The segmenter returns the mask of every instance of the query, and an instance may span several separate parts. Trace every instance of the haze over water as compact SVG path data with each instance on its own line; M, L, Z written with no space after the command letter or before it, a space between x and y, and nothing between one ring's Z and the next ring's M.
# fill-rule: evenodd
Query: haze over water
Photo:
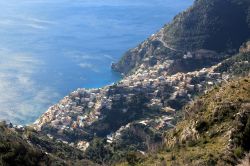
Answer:
M111 63L118 60L126 50L134 47L153 33L160 29L164 24L168 22L178 13L192 4L192 0L7 0L0 0L0 120L7 120L19 124L28 124L34 121L52 105L57 102L70 92L78 88L95 88L104 86L119 80L120 78L119 74L112 72L110 68Z

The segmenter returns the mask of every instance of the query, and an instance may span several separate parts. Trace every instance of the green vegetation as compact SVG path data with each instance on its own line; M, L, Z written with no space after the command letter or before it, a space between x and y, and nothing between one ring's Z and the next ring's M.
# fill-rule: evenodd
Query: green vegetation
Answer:
M246 0L196 0L193 6L186 11L176 16L173 22L167 25L164 29L164 40L171 46L179 50L190 51L200 49L205 49L217 51L222 52L232 49L238 49L244 41L245 42L249 37L250 35L250 30L248 25L247 14L246 14L250 6L250 2Z
M132 98L131 101L126 100L124 96L120 99L116 101L117 100L113 100L111 109L103 109L102 112L106 115L102 120L97 122L89 128L90 131L95 133L100 137L110 134L110 131L115 131L119 129L120 127L140 118L146 116L143 114L145 114L143 110L147 110L146 103L149 102L149 101L145 94L141 92L136 93ZM115 87L111 88L112 94L128 94L128 93L125 88L120 87L120 88ZM124 108L126 108L126 112L124 112Z
M86 158L99 164L115 165L118 163L126 161L131 164L134 163L141 162L141 158L143 157L142 151L145 152L154 152L162 146L162 139L160 133L154 130L143 125L134 123L130 125L130 127L121 132L121 135L119 139L113 141L113 143L107 143L106 138L99 138L95 137L91 142L90 146L88 148L85 153Z
M54 140L52 140L42 134L35 131L32 128L28 127L21 129L10 128L5 122L1 122L0 127L0 165L7 166L31 166L35 165L42 166L46 165L51 166L85 165L97 165L88 160L83 156L83 152L77 149L67 145L61 142L57 142Z
M165 85L159 89L150 93L148 87L140 88L125 87L115 84L109 88L105 97L112 99L111 107L102 107L100 111L102 115L98 121L90 121L92 124L83 128L67 128L62 131L60 127L55 128L48 124L42 125L42 131L38 132L29 127L18 129L4 123L0 124L0 165L8 166L49 165L119 165L123 166L128 165L203 165L208 166L219 165L235 165L250 149L250 80L249 76L250 66L250 56L248 44L244 44L236 56L232 56L242 44L250 38L250 0L196 0L193 6L186 11L176 16L172 23L166 25L157 37L152 37L141 44L135 49L128 51L118 64L113 65L114 69L126 74L139 68L142 63L147 67L155 65L165 61L170 63L165 65L170 67L162 69L169 75L179 72L193 71L216 64L221 63L214 73L235 79L217 86L192 102L187 104L193 97L203 91L187 92L190 96L177 95L173 100L170 94L178 87L174 87ZM168 124L163 128L156 126L158 118L163 115L160 108L147 106L152 100L151 94L160 98L161 103L177 110L175 121L172 125L178 125L169 131ZM191 78L190 84L194 87L202 83L207 86L206 77L198 77ZM85 153L76 148L77 142L83 140L88 141L90 144ZM80 114L72 113L68 115L75 121ZM107 142L108 134L115 134L111 141ZM188 58L183 57L188 51L192 56ZM212 80L219 85L222 79ZM126 99L128 94L132 94L132 98ZM92 109L85 109L86 113ZM148 121L153 124L142 123ZM174 60L171 63L165 60ZM163 76L158 73L157 77ZM54 138L49 138L51 134ZM63 143L61 140L68 141Z
M52 160L52 158L47 155L37 148L32 146L22 138L20 134L14 130L7 128L6 124L3 121L0 126L0 165L5 165L9 166L20 165L47 165L51 164Z
M157 153L142 157L136 165L209 165L234 165L238 162L238 158L242 158L245 152L250 150L249 144L250 134L250 114L249 110L250 98L250 77L246 77L239 80L234 81L216 88L212 90L186 107L186 118L178 124L176 128L166 132L165 135L165 143L164 148ZM129 165L127 161L120 165Z
M90 146L87 150L85 154L86 154L87 158L93 161L94 161L99 164L105 164L111 161L112 154L111 150L107 147L105 139L98 138L94 138Z
M250 64L249 66L250 58L250 52L246 52L248 53L239 53L238 55L234 56L233 57L229 59L224 61L220 67L216 69L216 72L222 73L225 72L230 73L232 75L236 75L234 76L241 75L248 75L248 74L250 70Z

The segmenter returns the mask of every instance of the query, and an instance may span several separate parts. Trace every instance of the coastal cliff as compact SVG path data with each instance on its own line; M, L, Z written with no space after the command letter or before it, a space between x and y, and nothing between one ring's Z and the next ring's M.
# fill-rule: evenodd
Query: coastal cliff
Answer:
M219 163L230 165L238 164L238 159L244 157L243 153L250 149L240 134L245 134L248 139L249 102L250 50L250 2L246 0L196 0L193 6L175 17L172 22L164 26L158 33L154 34L135 48L128 51L118 63L112 65L113 69L124 74L124 78L119 82L97 89L78 89L65 97L58 103L50 107L34 124L29 126L29 131L25 128L17 134L26 137L25 142L36 149L41 150L41 154L45 156L51 166L50 160L54 158L62 165L163 165L169 163L173 165L211 165ZM232 133L240 137L235 138ZM206 148L207 152L200 150ZM187 153L182 159L183 153ZM197 153L201 151L201 156Z
M78 89L67 96L57 104L52 107L34 123L34 128L38 131L48 135L53 139L61 141L83 151L89 160L93 160L100 165L104 163L111 165L125 157L128 151L138 151L144 154L160 147L163 140L162 133L176 126L181 119L183 107L199 95L207 92L207 90L237 77L248 76L250 68L249 42L246 40L250 38L249 13L249 9L250 5L248 1L226 0L227 1L211 0L197 0L192 7L175 17L174 20L137 47L127 52L117 64L113 64L113 69L126 74L122 80L112 85L97 89ZM106 154L98 155L100 147Z
M208 50L205 57L200 58L196 61L193 57L193 61L187 65L187 68L178 69L174 72L197 69L201 67L208 66L226 58L225 53L231 55L236 52L244 40L245 41L250 37L249 1L245 0L210 0L196 0L193 6L176 16L171 23L165 25L161 30L154 34L135 48L132 49L125 53L119 62L112 65L113 70L126 74L133 72L142 64L149 66L153 66L166 60L172 60L178 64L184 64L188 62L181 62L182 55L194 52L201 50ZM195 66L196 62L200 62L203 58L203 66L199 65ZM224 53L222 56L219 56L220 53Z
M128 76L118 83L104 88L87 90L85 89L79 89L63 99L62 101L52 107L40 118L35 123L34 127L39 131L50 136L51 138L73 146L85 152L89 159L93 161L93 152L90 154L89 150L93 145L97 138L102 138L104 142L100 143L105 147L110 146L110 148L115 146L116 150L107 156L104 155L101 159L94 159L101 165L103 157L108 162L114 162L118 151L124 153L130 149L138 150L145 153L161 145L163 132L175 127L180 118L180 114L183 107L198 95L204 93L210 88L241 76L248 76L250 69L250 52L241 52L213 66L196 71L171 75L166 74L164 69L168 67L168 63L155 66L151 68L138 70L132 75ZM145 131L141 133L138 131Z

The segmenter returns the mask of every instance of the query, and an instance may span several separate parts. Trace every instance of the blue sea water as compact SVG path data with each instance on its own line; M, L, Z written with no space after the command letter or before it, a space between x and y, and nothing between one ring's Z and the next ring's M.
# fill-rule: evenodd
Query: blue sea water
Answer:
M19 124L26 124L31 123L35 120L52 105L58 101L70 92L78 88L95 88L107 85L120 79L120 75L111 71L110 67L111 63L118 60L126 50L134 47L168 22L178 13L192 4L193 0L7 0L0 0L0 119L9 121Z

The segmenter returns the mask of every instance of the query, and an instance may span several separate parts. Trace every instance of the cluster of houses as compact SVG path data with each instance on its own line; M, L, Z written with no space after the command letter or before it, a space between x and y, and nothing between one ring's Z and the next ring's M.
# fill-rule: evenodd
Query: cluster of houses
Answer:
M49 110L40 118L35 123L35 128L40 129L43 125L48 124L54 128L60 129L61 131L66 130L83 129L86 127L91 126L94 122L99 121L106 115L101 111L105 108L107 110L111 109L114 101L124 100L129 101L139 92L143 92L150 102L146 104L149 109L153 108L162 111L162 115L150 120L144 120L139 123L153 127L158 130L168 127L173 127L175 126L171 123L175 115L175 109L168 106L162 99L167 96L170 96L169 99L174 100L180 97L186 98L188 103L192 98L193 94L204 91L207 88L221 82L224 76L220 73L213 72L220 64L197 71L185 73L179 73L172 75L168 75L167 70L171 62L166 60L165 62L148 68L143 65L133 74L126 77L116 84L97 89L79 89L73 92L57 104L49 108ZM107 142L112 143L114 139L119 138L121 131L127 127L122 125L121 128L114 134L107 136ZM88 143L82 140L76 144L79 149L83 150L87 147ZM167 85L171 90L167 94L162 92ZM121 110L127 111L125 107ZM123 89L122 92L118 90Z
M138 124L141 125L145 127L153 128L159 131L168 128L172 128L176 126L172 124L172 120L175 118L167 115L163 115L155 118L149 118L142 120L137 121L132 123L128 123L127 125L123 126L121 126L118 130L113 133L113 132L110 134L106 136L107 142L107 143L111 144L117 141L125 134L126 134L125 130L130 130L130 126ZM170 108L167 109L171 109L171 111L175 112L175 110Z
M35 125L37 129L41 128L43 124L50 123L53 127L63 129L75 128L79 127L83 127L86 125L90 125L97 119L101 116L100 111L103 107L111 108L111 101L105 97L105 93L107 93L108 89L102 88L104 89L79 89L73 92L68 96L67 96L57 104L49 108L47 112L43 114L43 116L36 121Z
M134 74L127 77L122 80L118 85L132 89L139 89L137 88L143 89L152 95L151 103L148 104L153 107L165 107L161 100L163 96L159 96L157 99L157 95L162 88L162 87L167 86L171 87L174 89L171 95L172 100L176 99L178 96L183 97L191 99L193 93L201 92L205 89L215 84L220 83L223 79L221 74L213 71L221 64L208 68L204 68L198 71L191 72L185 73L178 73L170 76L166 73L169 66L170 62L165 61L163 64L154 66L155 67L145 68L143 64ZM198 81L193 81L196 79Z

